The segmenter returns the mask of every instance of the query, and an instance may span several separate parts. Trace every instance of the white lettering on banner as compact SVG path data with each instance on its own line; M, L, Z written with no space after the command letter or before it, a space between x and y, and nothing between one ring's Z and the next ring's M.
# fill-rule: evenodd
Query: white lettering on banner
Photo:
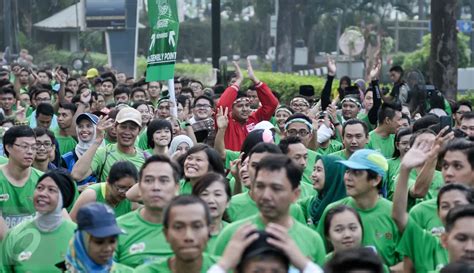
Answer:
M162 20L158 20L156 24L156 28L158 29L163 28L168 28L169 22L169 20L167 19L160 19Z
M152 64L169 63L175 61L177 56L176 52L170 52L166 53L161 53L148 56L147 61L148 64Z

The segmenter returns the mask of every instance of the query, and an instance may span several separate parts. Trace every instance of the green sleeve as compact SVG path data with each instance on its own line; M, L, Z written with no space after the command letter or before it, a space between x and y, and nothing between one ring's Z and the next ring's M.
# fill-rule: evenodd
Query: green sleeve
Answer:
M148 143L147 130L145 129L141 134L140 132L139 138L138 147L143 150L146 150L151 147L148 147Z
M0 242L1 251L0 260L0 272L5 273L7 273L14 272L12 267L13 263L11 259L11 252L12 248L11 241L12 240L11 236L11 232L8 232L6 236L3 241Z
M313 197L308 197L306 198L300 200L299 199L297 204L301 207L303 214L304 217L307 223L307 220L309 216L308 209L310 204Z
M234 231L234 230L231 226L227 226L219 235L216 242L213 250L211 250L209 254L211 254L215 256L222 256L227 245L231 238Z
M326 250L324 245L324 241L322 240L321 236L316 236L316 241L317 241L315 245L317 248L316 254L313 258L315 263L321 266L322 266L325 264L326 256Z
M305 219L304 214L301 208L298 204L295 203L290 206L290 215L294 218L299 222L306 224L306 220Z
M231 162L239 158L240 154L241 153L237 151L227 150L226 148L225 153L225 167L226 169L230 169L230 162Z
M96 174L96 176L99 176L100 169L101 169L103 164L105 164L106 149L110 149L109 146L105 146L107 147L102 147L98 149L92 160L91 165L91 169L94 174ZM100 180L100 177L97 177L98 180Z

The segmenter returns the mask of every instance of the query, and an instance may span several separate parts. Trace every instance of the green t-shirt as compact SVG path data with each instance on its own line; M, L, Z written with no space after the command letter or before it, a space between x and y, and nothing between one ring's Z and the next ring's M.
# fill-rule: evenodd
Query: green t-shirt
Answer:
M388 137L384 138L378 134L374 131L373 131L369 133L369 141L367 145L367 149L372 149L378 151L388 159L393 157L393 155L395 148L394 144L395 134L390 134Z
M143 150L146 150L150 148L148 145L148 143L147 130L145 129L146 130L141 130L143 131L139 134L138 147L139 148Z
M240 154L240 152L238 151L234 151L226 149L225 152L225 168L229 170L230 170L230 163L235 160L239 158Z
M333 139L331 139L329 144L328 147L324 148L320 146L317 150L317 154L318 153L322 155L328 155L334 153L343 149L343 145L340 141Z
M106 186L106 182L101 182L103 183L97 183L90 186L87 188L94 190L96 193L96 202L103 203L108 205L111 206L110 204L107 204L105 199L107 187ZM126 214L131 211L132 211L132 205L129 199L124 199L114 207L113 207L115 214L116 218Z
M226 211L230 221L235 222L252 216L259 213L258 207L253 199L251 199L249 192L245 192L232 196L229 207ZM303 212L298 204L291 204L290 209L290 215L298 221L302 223L306 223Z
M362 121L367 125L369 132L373 130L378 126L375 124L370 123L368 116L368 114L364 113L359 113L356 118Z
M140 214L141 209L138 209L120 217L117 220L118 225L127 233L119 236L118 242L114 257L114 260L120 263L134 268L140 265L163 260L173 255L173 253L169 245L166 240L163 230L163 225L148 222L143 219Z
M316 195L312 196L313 197L308 197L304 199L298 200L298 204L299 204L303 212L305 219L306 224L311 228L316 231L317 231L317 225L314 224L312 219L311 218L311 210L310 206L313 199L317 197L317 192Z
M5 176L2 170L0 170L0 210L7 226L11 228L28 219L32 219L36 211L35 210L33 202L33 196L38 179L43 173L37 169L31 168L30 176L23 187L18 187L11 184Z
M317 194L317 191L314 189L312 184L309 184L310 182L312 183L312 180L305 182L304 175L300 183L300 195L298 199L300 200L305 199L309 197L311 197Z
M218 235L219 237L220 232L217 234L211 234L209 239L207 243L206 250L207 253L212 253L212 252L215 247L215 245L217 241ZM228 225L230 224L222 220L222 227L221 231Z
M179 194L181 195L188 194L192 194L192 186L191 182L184 180L186 179L181 179L179 182L180 187L179 190Z
M134 271L134 269L130 267L117 263L114 262L110 272L113 273L133 273Z
M167 258L166 260L158 261L154 262L150 264L144 265L141 266L136 268L134 272L141 273L172 273L172 271L169 267L169 262ZM205 253L202 254L202 259L203 259L201 268L200 273L206 273L210 267L211 267L218 262L218 261L217 257L212 256Z
M441 172L435 170L433 176L432 182L427 193L424 198L414 198L409 195L408 198L408 210L412 208L415 205L423 201L432 199L436 199L438 194L439 189L444 185L444 181ZM418 174L414 168L409 174L408 187L411 189L415 185ZM398 178L398 174L395 178L395 183L392 184L392 188L389 192L395 193L396 183Z
M133 155L120 152L117 147L117 144L110 144L105 147L99 148L94 156L92 160L91 167L92 172L99 176L99 175L103 166L102 176L98 177L98 181L105 181L113 164L118 161L122 160L130 162L137 167L137 170L139 170L145 161L146 153L140 149L136 148L136 152Z
M8 163L8 158L3 156L0 156L0 164L4 164Z
M75 148L78 143L77 142L72 136L62 136L59 131L61 130L58 128L52 131L55 135L55 137L59 145L59 150L61 155L63 155L71 151L74 151Z
M397 250L401 255L409 257L412 260L416 273L426 273L431 271L440 269L445 265L449 263L448 252L441 244L439 238L434 236L427 231L420 228L413 220L409 218L406 226L399 243Z
M311 258L317 265L323 265L325 261L326 252L323 241L318 233L312 230L305 225L297 221L293 221L293 224L289 230L288 233L305 256ZM238 228L248 222L255 224L258 229L262 230L266 227L259 214L253 216L231 224L224 229L219 236L213 254L218 256L222 255L228 243Z
M39 230L33 220L29 220L23 222L14 228L10 230L2 243L2 258L3 272L63 272L54 265L64 260L70 240L73 236L76 226L72 221L64 220L62 224L55 230L51 232L43 232Z
M438 210L437 205L437 199L432 199L430 200L424 201L416 205L410 210L409 215L418 226L424 230L426 230L433 235L438 236L442 234L445 230L440 218L437 213Z
M316 158L319 154L316 152L310 149L307 149L308 155L307 159L306 166L303 172L302 182L309 184L312 188L313 183L311 177L314 167L314 166L316 162Z
M396 252L396 247L398 243L399 237L398 229L391 217L392 209L392 202L382 198L379 198L374 208L363 210L357 207L355 200L351 197L347 197L331 204L325 209L317 228L320 235L324 237L324 220L327 214L328 210L339 205L346 205L355 209L360 214L364 229L364 234L362 244L364 246L374 246L377 251L387 265L392 266L401 261L400 257Z
M399 173L401 160L400 157L396 157L398 158L393 158L388 160L388 169L385 176L383 181L385 189L387 190L387 199L392 200L396 183L396 177L397 179Z
M345 149L342 149L342 150L332 153L329 155L336 156L337 156L343 159L344 160L348 160L348 157L346 156Z

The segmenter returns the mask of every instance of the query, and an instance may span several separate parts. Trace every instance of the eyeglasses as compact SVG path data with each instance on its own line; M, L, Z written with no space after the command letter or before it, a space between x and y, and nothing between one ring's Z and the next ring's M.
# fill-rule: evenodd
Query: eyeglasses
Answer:
M308 135L309 133L310 132L304 129L299 130L299 131L295 129L289 129L291 130L287 130L287 134L291 136L299 136L304 137Z
M30 145L26 144L15 144L15 143L12 145L19 147L22 151L26 152L30 149L34 152L36 152L38 148L37 144Z
M37 142L36 145L38 149L41 148L42 145L45 149L49 149L51 148L53 144L51 142L47 142L41 143L43 142Z
M124 186L126 187L120 186L115 185L117 184L113 184L112 186L117 192L121 193L125 193L132 187L128 187Z
M206 109L211 107L211 105L205 104L197 104L196 103L195 108L202 109Z
M306 104L295 104L297 103L290 105L295 108L301 108L310 107Z
M47 102L51 101L51 98L36 98L36 101L41 102Z

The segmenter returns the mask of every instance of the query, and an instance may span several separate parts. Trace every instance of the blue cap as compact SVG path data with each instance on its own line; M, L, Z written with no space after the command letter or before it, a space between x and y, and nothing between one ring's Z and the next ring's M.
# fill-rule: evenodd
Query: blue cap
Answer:
M80 208L77 215L77 220L78 230L85 231L95 237L99 238L103 238L116 235L123 234L123 230L118 227L113 209L106 205L102 203L93 202L95 203L90 203Z
M96 115L89 113L81 113L76 119L76 124L78 125L81 120L86 119L88 120L95 125L97 125L99 119Z
M358 170L370 170L375 172L381 176L384 177L388 168L388 163L385 157L379 152L374 150L368 149L361 149L353 153L348 160L337 161L344 165L348 168Z

